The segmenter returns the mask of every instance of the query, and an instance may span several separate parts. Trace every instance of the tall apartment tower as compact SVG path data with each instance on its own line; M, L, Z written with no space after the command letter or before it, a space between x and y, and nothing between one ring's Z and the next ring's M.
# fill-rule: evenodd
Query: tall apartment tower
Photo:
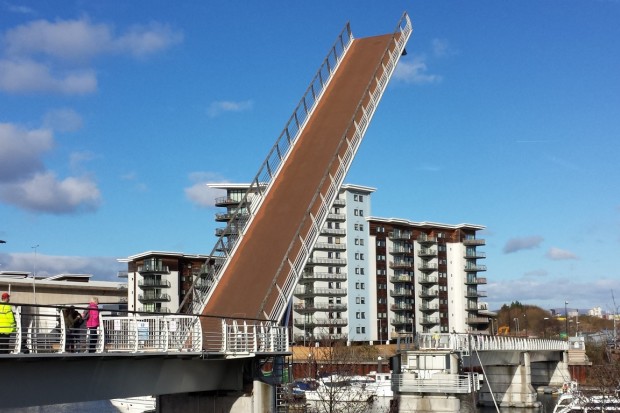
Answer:
M200 274L200 269L206 261L207 256L199 255L190 255L174 252L167 252L149 251L122 259L117 260L121 262L126 262L128 266L127 277L128 310L147 313L148 312L165 313L176 312L185 295L191 286L193 278Z
M478 277L479 273L486 271L486 266L479 264L479 260L485 258L485 254L476 248L485 244L484 239L477 238L476 233L485 227L467 224L453 225L424 222L414 222L401 219L368 217L370 240L373 246L369 252L376 293L371 311L377 314L377 322L373 329L374 340L383 341L403 333L408 334L419 332L486 332L489 325L487 305L479 300L487 294L479 290L478 286L486 284L486 278Z
M372 329L374 316L371 312L371 298L374 294L369 282L370 264L368 257L368 225L365 217L370 214L370 196L376 189L368 187L344 184L341 188L311 253L303 273L293 295L291 320L294 340L299 343L326 339L368 342L372 340ZM216 199L215 206L227 208L225 212L216 214L216 221L227 223L250 185L246 184L209 184L210 188L226 190L226 195ZM226 235L223 228L218 228L215 235ZM273 234L277 237L277 227Z

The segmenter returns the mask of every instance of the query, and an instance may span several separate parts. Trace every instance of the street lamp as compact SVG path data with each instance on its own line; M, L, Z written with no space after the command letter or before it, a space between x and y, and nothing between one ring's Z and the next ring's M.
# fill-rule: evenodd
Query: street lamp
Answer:
M36 299L36 289L35 285L36 275L37 253L37 250L39 246L39 244L36 245L31 247L34 251L34 257L33 284L32 283L33 289L33 300L35 305L37 304Z
M567 309L568 301L565 301L565 325L566 339L568 342L568 314Z
M546 330L547 320L549 320L549 317L544 317L543 320L543 337L546 338Z
M513 318L514 323L515 321L516 328L516 332L518 335L519 331L519 320L516 316L515 318Z

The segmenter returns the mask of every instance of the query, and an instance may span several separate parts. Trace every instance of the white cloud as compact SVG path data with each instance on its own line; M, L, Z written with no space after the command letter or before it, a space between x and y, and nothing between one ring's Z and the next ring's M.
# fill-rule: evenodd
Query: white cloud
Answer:
M221 183L226 181L222 179L218 179L216 174L200 172L197 172L190 174L190 180L194 182L194 184L184 190L187 198L194 204L200 207L213 207L215 204L215 199L219 197L225 196L225 191L218 189L208 187L207 184L214 182Z
M425 84L440 83L442 79L441 75L429 74L428 69L425 59L420 56L418 56L409 61L401 59L394 72L393 77L395 80L402 81L406 83L417 84Z
M455 53L451 48L447 40L443 39L433 39L431 43L433 54L436 57L444 57L449 56Z
M61 74L52 73L52 69L48 66L28 59L19 59L17 60L0 60L0 90L11 93L28 92L50 92L66 94L84 94L94 92L97 88L97 80L95 74L92 70L79 70Z
M507 241L502 251L506 254L516 252L522 250L538 248L544 239L539 236L532 236L528 237L518 238L513 238Z
M251 110L253 106L253 102L249 100L247 101L242 101L238 102L230 101L220 101L214 102L210 104L207 110L207 115L210 117L216 117L224 113L229 112L240 112L244 111Z
M61 180L57 178L53 172L48 172L37 174L30 179L15 183L7 184L0 186L0 200L30 211L57 214L64 214L89 211L95 210L99 205L101 200L101 195L96 183L87 177L69 177Z
M26 130L9 123L0 123L0 183L12 182L32 175L44 169L43 163L40 158L42 154L50 150L54 143L51 131L47 129Z
M44 116L44 120L43 122L46 127L61 132L72 132L81 129L83 125L82 117L75 111L69 108L62 108L48 111Z
M560 249L558 248L552 247L547 251L546 256L548 258L552 260L563 260L578 259L578 257L573 253L569 251Z
M95 92L97 88L97 80L95 72L92 68L84 67L84 63L98 56L108 54L124 54L136 57L144 57L162 51L183 40L183 34L161 23L152 23L146 26L133 26L126 32L117 36L110 25L93 23L87 17L74 20L36 20L7 30L2 37L5 46L4 55L0 59L0 90L14 93L39 91L69 94L82 94Z
M54 142L52 132L48 129L26 130L11 124L0 124L0 201L31 211L59 214L88 211L96 209L100 203L101 195L96 183L89 176L68 177L61 179L57 178L55 173L46 169L42 159L43 155L52 148ZM70 160L72 167L76 167L93 156L88 153L76 153L71 155Z

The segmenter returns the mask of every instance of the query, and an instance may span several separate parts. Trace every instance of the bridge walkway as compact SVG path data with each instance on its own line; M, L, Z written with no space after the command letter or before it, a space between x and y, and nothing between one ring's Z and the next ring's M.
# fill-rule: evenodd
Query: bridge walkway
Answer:
M353 40L343 56L329 83L308 118L288 156L268 190L260 208L227 263L202 313L280 320L314 242L348 169L373 113L410 33L410 24L407 17L408 29L389 34Z

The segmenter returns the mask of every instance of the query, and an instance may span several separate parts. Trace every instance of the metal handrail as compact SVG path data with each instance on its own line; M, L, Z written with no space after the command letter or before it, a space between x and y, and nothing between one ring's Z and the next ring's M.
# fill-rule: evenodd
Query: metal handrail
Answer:
M420 349L442 349L460 352L467 352L471 350L486 351L511 351L515 350L526 351L567 351L569 346L566 341L547 339L537 339L521 337L498 336L479 334L441 333L419 333L417 338Z

